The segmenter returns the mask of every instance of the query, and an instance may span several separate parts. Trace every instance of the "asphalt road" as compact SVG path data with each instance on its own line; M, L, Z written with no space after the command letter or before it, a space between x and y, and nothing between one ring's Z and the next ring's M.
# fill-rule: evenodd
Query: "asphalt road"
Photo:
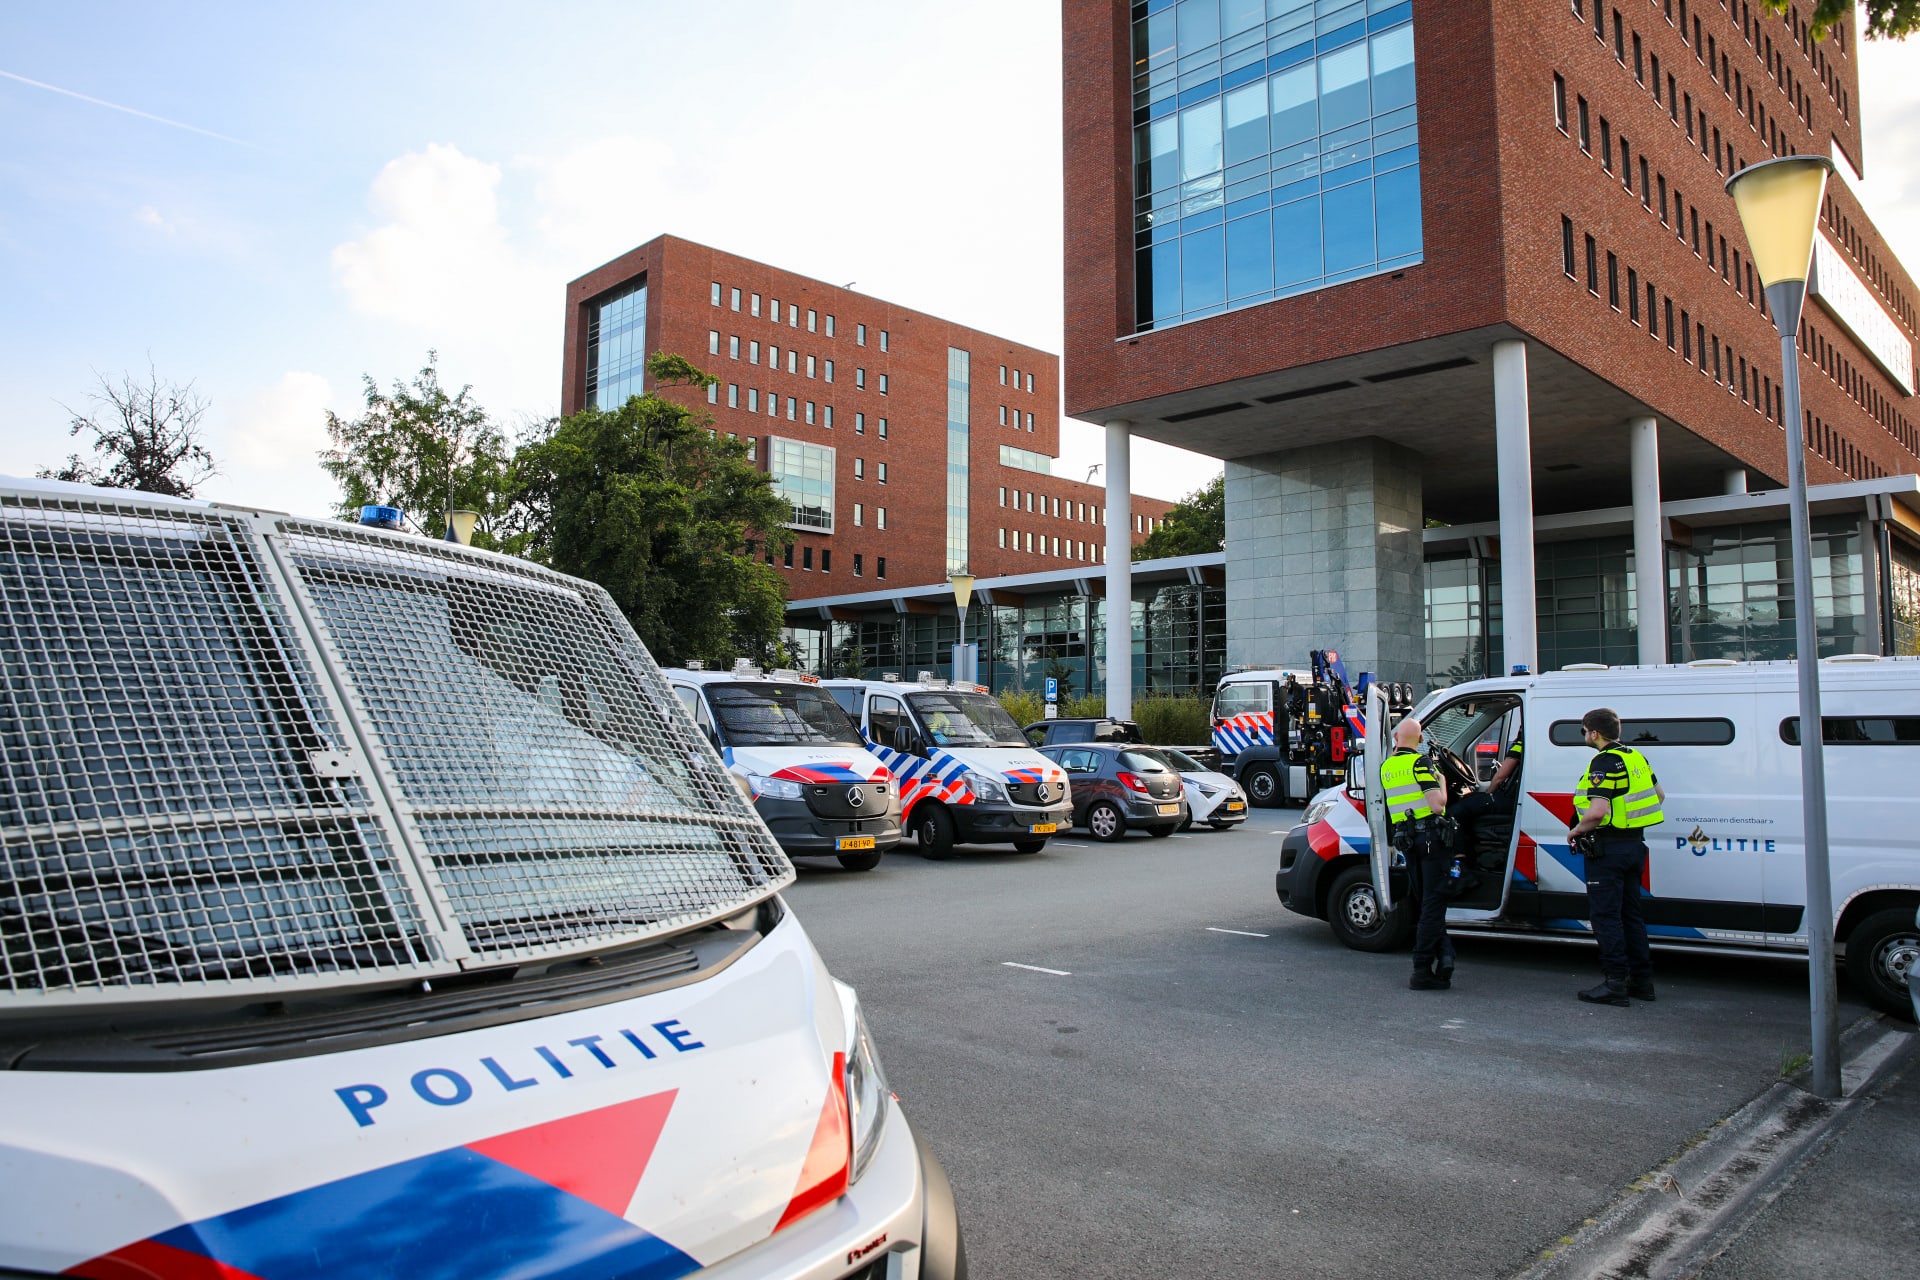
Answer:
M977 1277L1162 1277L1175 1274L1482 1277L1512 1273L1705 1127L1767 1086L1807 1041L1804 965L1734 958L1656 955L1660 1002L1626 1009L1581 1005L1572 994L1597 976L1591 947L1464 938L1452 992L1407 991L1408 959L1348 951L1323 924L1282 910L1272 889L1280 837L1292 811L1261 811L1240 831L1103 845L1058 839L1034 857L984 850L931 864L905 846L868 874L807 867L787 897L835 973L858 987L892 1087L951 1173Z

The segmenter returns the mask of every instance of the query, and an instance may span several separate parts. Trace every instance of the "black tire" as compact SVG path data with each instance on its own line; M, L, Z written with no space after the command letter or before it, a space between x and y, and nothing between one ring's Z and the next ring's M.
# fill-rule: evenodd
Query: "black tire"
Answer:
M1178 830L1183 833L1188 832L1193 828L1193 819L1190 813L1179 825Z
M1173 826L1156 826L1147 828L1149 836L1156 838L1166 838L1172 836L1176 828Z
M1229 831L1234 829L1241 824L1236 822L1220 821L1213 821L1208 824L1214 831L1219 832Z
M1012 846L1016 854L1029 855L1039 853L1046 847L1047 839L1039 839L1015 841Z
M1124 837L1127 827L1124 815L1118 807L1107 801L1099 801L1089 806L1085 821L1090 836L1097 841L1106 842L1116 841Z
M882 852L874 851L836 855L838 861L843 868L849 871L860 872L870 871L878 866L882 859Z
M1905 975L1920 962L1920 927L1916 927L1914 910L1910 905L1879 910L1859 922L1847 937L1845 962L1849 981L1877 1009L1912 1022L1914 1007Z
M1414 922L1412 914L1402 902L1382 918L1368 865L1362 863L1348 868L1335 877L1329 892L1327 918L1336 936L1351 949L1377 953L1397 950L1410 945Z
M1278 772L1273 766L1259 765L1248 770L1243 776L1243 785L1253 806L1263 808L1279 807L1281 799L1281 786Z
M945 860L952 857L955 833L952 818L938 805L922 805L914 815L912 826L922 855L929 860Z

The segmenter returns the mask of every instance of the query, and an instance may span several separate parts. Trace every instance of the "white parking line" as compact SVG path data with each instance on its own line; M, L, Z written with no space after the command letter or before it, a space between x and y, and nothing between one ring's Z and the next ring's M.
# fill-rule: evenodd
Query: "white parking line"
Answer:
M1270 934L1233 929L1208 926L1205 930L1215 932L1260 938L1268 938Z
M1071 976L1070 971L1065 971L1009 961L1010 962L1002 962L1004 966L1045 973L1057 976Z

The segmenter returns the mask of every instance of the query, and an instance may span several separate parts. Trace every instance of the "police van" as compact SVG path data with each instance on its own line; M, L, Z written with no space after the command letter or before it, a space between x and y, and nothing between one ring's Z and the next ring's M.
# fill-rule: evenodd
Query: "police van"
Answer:
M1072 806L1067 777L1058 764L1033 750L1019 728L997 700L977 685L949 683L922 671L916 681L835 679L821 683L863 730L871 751L891 770L899 786L904 827L913 834L924 857L947 859L956 844L1010 844L1017 853L1038 853L1052 835L1071 826Z
M1447 911L1450 930L1590 938L1583 860L1568 847L1575 789L1594 752L1583 744L1580 717L1595 707L1611 707L1623 718L1622 742L1644 753L1666 793L1662 821L1644 832L1650 851L1642 904L1655 945L1764 954L1803 953L1807 950L1796 663L1707 660L1681 665L1613 668L1583 665L1548 674L1473 681L1430 694L1417 709L1429 752L1456 797L1476 779L1475 762L1490 745L1498 755L1524 734L1513 813L1483 815L1465 834L1461 881ZM1920 659L1841 655L1820 662L1835 933L1852 983L1875 1007L1912 1016L1906 978L1920 959L1920 790L1913 781L1920 754ZM1381 951L1404 945L1412 931L1411 913L1395 906L1404 879L1384 841L1384 803L1365 761L1382 759L1391 724L1370 705L1366 749L1345 783L1320 794L1283 841L1277 890L1288 909L1325 920L1348 946Z
M781 848L790 856L834 856L848 870L870 871L901 838L900 808L890 769L873 755L839 703L819 687L819 679L784 669L765 674L744 660L728 671L709 671L696 667L665 669L669 684L744 788Z
M966 1270L948 1182L890 1095L854 991L833 979L780 896L794 870L605 591L521 560L381 529L72 485L0 480L0 1081L0 1276L166 1277L956 1277Z

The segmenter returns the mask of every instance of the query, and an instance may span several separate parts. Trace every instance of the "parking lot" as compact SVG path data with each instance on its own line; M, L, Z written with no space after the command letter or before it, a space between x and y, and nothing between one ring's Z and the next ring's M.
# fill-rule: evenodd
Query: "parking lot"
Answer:
M1807 1042L1804 966L1792 962L1658 954L1659 1003L1623 1009L1578 1004L1572 992L1594 978L1594 951L1566 944L1464 938L1452 992L1409 992L1405 955L1365 955L1340 946L1326 925L1282 910L1272 888L1280 838L1294 811L1261 810L1239 831L1096 845L1077 834L1030 858L983 849L931 864L905 846L868 874L805 867L789 896L834 973L858 986L894 1091L951 1172L978 1276L1253 1274L1492 1276L1516 1271L1642 1173L1770 1083ZM1848 996L1843 1022L1866 1011Z

